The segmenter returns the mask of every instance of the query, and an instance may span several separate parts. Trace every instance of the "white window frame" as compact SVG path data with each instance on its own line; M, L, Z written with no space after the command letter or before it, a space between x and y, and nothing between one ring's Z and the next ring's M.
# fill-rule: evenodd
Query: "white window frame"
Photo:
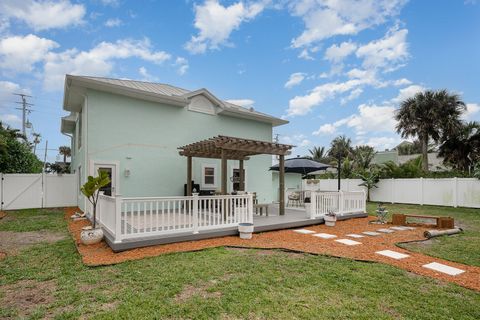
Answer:
M218 182L217 176L218 176L217 164L209 164L205 163L200 167L202 168L201 175L201 188L204 189L216 189L218 186L217 182ZM213 168L214 170L214 183L212 184L205 184L205 168Z

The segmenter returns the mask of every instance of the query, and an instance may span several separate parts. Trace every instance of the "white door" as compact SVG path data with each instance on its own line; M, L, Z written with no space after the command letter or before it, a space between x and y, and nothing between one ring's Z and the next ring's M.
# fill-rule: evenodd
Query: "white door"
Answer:
M95 163L94 168L94 176L98 176L98 172L99 170L107 173L110 179L110 183L106 186L101 188L100 190L104 192L105 195L110 196L115 196L117 193L117 178L118 174L117 169L117 165L115 164Z

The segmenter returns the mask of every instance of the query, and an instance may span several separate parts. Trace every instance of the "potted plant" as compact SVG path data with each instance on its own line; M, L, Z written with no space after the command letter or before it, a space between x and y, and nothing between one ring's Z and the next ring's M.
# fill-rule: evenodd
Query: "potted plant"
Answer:
M379 203L376 211L377 217L377 222L381 224L385 224L386 222L386 218L388 214L388 210L386 210L386 207L381 204L383 203Z
M324 217L325 225L328 226L332 227L336 225L335 224L337 219L336 213L332 211L328 211L326 215Z
M96 223L96 210L100 189L110 183L109 177L107 173L99 170L97 177L88 176L87 181L81 188L81 191L93 206L93 217L92 226L82 228L81 235L81 240L83 244L94 244L100 242L103 238L103 232L101 228L97 228Z

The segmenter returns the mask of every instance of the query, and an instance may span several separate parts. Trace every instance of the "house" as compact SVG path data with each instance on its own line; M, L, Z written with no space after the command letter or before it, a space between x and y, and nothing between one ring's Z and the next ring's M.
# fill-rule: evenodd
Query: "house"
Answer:
M71 138L72 159L70 172L78 174L78 205L83 210L86 206L86 201L79 190L88 175L93 175L98 169L107 171L111 175L112 185L104 191L107 195L115 194L127 197L181 196L185 194L187 160L179 154L178 147L220 135L239 137L272 142L272 128L289 122L257 111L252 108L248 109L219 99L206 89L200 89L192 91L165 84L106 78L66 75L63 108L71 113L61 119L61 132ZM271 155L258 155L250 159L245 166L245 189L255 191L259 202L267 203L273 201L272 184L272 174L267 170L271 165ZM200 192L209 192L220 190L220 161L216 159L194 158L192 163L193 185ZM238 189L239 161L229 161L227 170L229 179L227 187L228 192Z
M293 146L272 142L272 128L288 122L252 109L247 109L221 100L205 89L191 91L164 84L128 80L66 75L63 109L71 113L61 119L61 132L71 138L71 172L78 176L76 195L79 207L92 219L90 206L79 190L89 175L94 175L100 170L107 172L111 179L110 185L105 187L98 199L97 221L104 231L106 242L116 251L157 244L186 241L238 234L239 224L253 223L257 232L304 226L322 223L324 214L332 210L339 213L343 219L365 215L365 198L363 193L337 194L312 193L312 210L288 211L285 207L285 186L284 161ZM279 156L279 170L277 186L272 188L272 172L268 170L272 163L272 156ZM271 205L278 195L279 204Z

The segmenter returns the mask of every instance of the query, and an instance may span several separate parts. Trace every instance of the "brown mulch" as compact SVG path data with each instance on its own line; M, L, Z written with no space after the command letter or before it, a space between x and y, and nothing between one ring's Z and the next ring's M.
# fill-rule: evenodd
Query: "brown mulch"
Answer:
M0 211L0 219L1 219L7 216L7 213L3 211Z
M282 230L255 234L251 240L243 240L236 236L230 236L226 237L185 242L139 248L117 253L113 252L109 246L104 242L94 245L87 246L80 243L80 232L82 227L89 225L89 221L73 221L69 218L79 208L67 208L65 212L65 218L69 220L68 227L75 241L83 263L89 266L109 265L168 253L196 251L208 248L225 246L249 248L274 249L279 249L348 258L363 261L378 262L392 265L417 274L455 283L464 287L480 291L480 268L449 261L409 251L398 247L397 243L425 240L423 232L429 228L418 226L415 230L399 231L389 234L384 234L374 237L368 236L358 239L346 237L346 234L355 233L359 234L364 231L375 231L380 228L388 228L388 224L381 226L369 223L372 217L339 221L334 228L323 225L310 226L305 228L315 231L338 235L337 239L346 238L360 242L364 245L349 246L336 242L294 232L290 230ZM430 262L437 262L467 271L459 275L451 276L421 267ZM409 254L409 258L397 260L382 256L374 253L381 250L389 250Z

